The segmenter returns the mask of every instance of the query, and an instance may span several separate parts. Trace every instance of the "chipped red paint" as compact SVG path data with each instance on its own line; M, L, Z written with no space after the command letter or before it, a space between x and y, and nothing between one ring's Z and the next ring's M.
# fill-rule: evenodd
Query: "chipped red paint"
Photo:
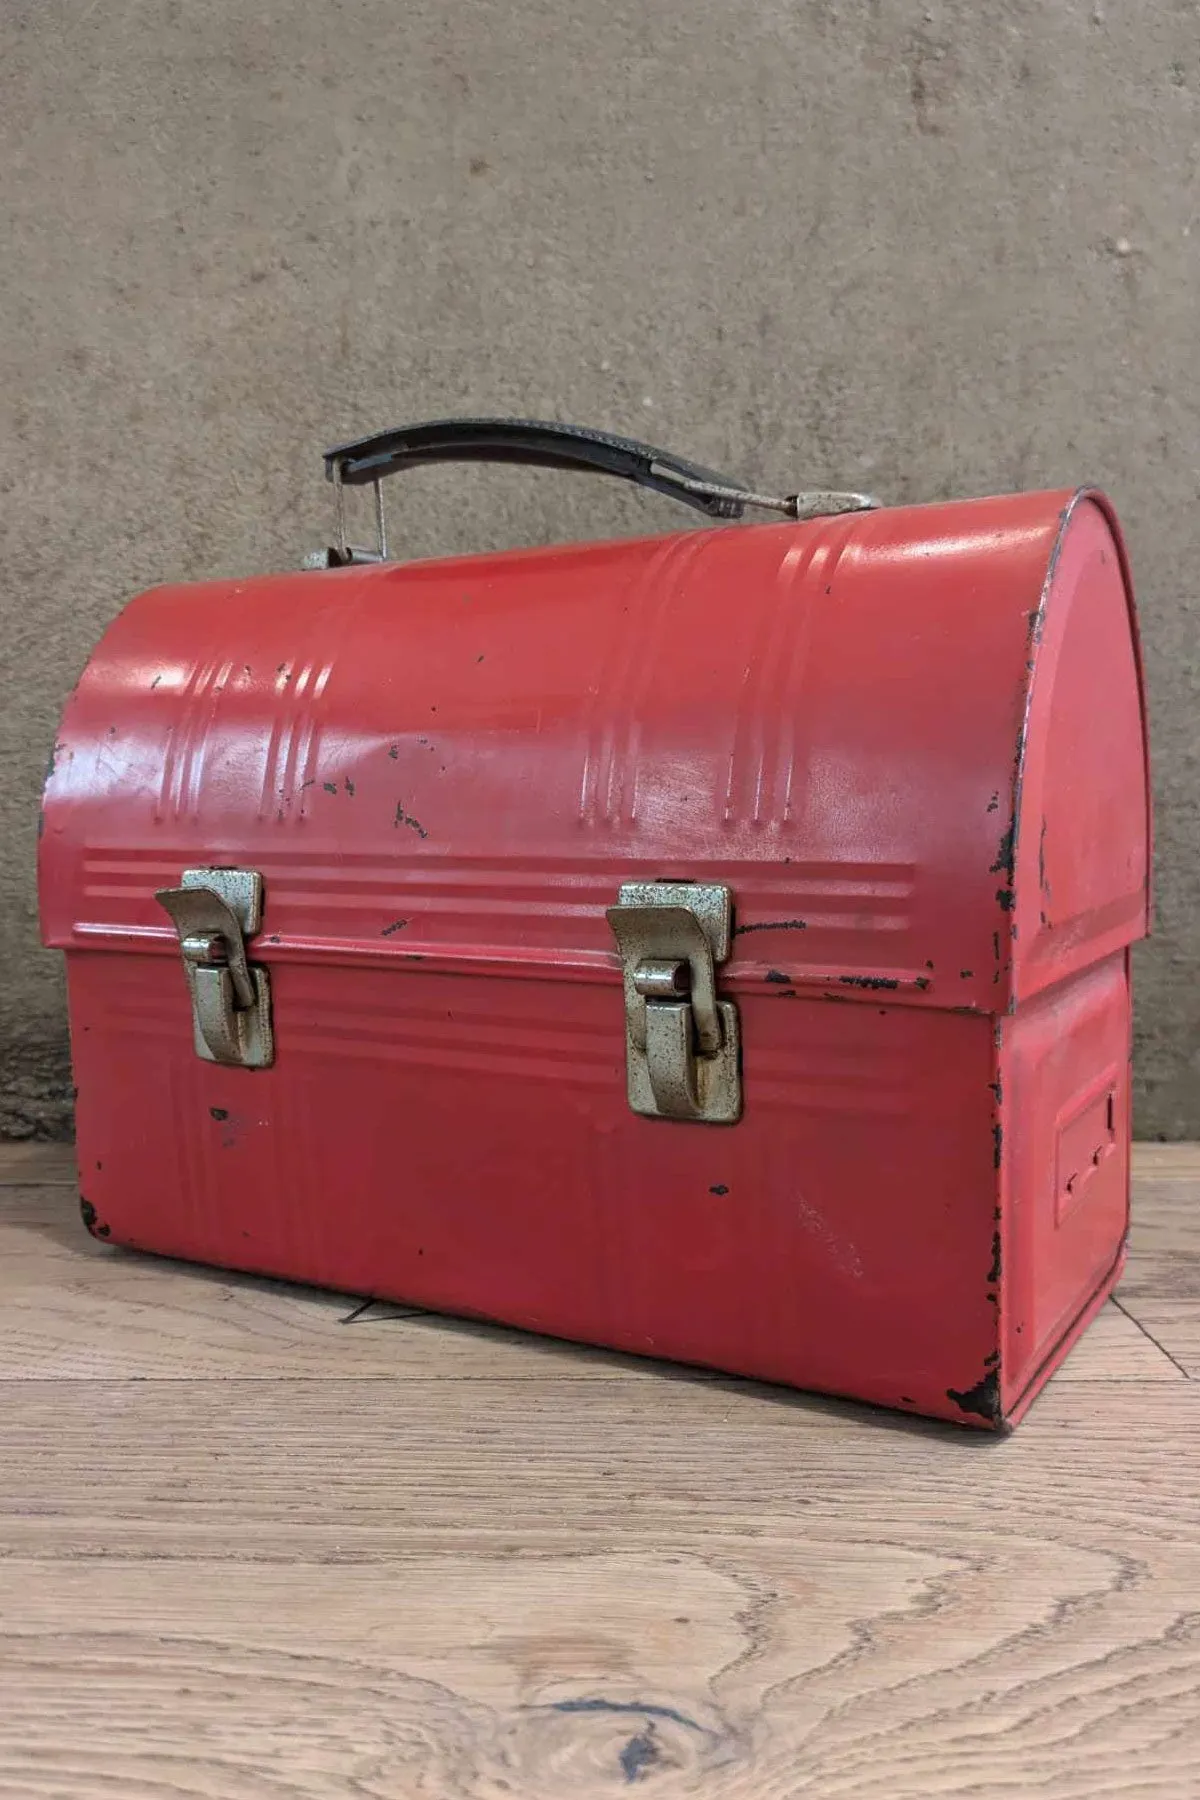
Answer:
M46 791L40 855L44 938L67 953L80 1134L90 1205L114 1242L390 1298L997 1428L1017 1417L1116 1276L1128 1217L1129 947L1147 928L1149 807L1136 634L1125 562L1108 503L1095 495L1039 494L664 538L156 589L133 600L103 639L66 711ZM742 1011L744 1115L732 1128L648 1121L626 1107L621 976L605 914L623 880L674 877L728 883L737 927L719 986ZM277 1060L253 1073L196 1059L176 937L153 893L210 862L261 870L266 913L250 957L270 970Z

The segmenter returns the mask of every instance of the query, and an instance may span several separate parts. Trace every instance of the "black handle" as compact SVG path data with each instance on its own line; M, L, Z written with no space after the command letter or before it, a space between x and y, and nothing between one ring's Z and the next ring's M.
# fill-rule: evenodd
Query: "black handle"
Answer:
M353 563L389 560L381 484L386 476L427 462L476 460L605 473L667 495L718 519L740 519L748 505L774 511L796 520L876 508L879 502L865 494L825 490L776 495L756 493L721 475L639 441L581 427L525 419L465 418L422 422L375 434L328 450L324 455L326 478L334 483L337 506L336 543L305 559L306 568L331 568ZM347 544L343 495L345 485L374 484L378 548L372 551Z
M352 485L376 482L400 470L431 462L472 460L514 463L569 470L591 470L620 477L679 500L717 519L740 519L747 505L762 506L794 516L796 496L770 496L753 493L729 478L644 443L603 432L563 424L522 419L468 418L424 422L382 432L325 452L326 479Z

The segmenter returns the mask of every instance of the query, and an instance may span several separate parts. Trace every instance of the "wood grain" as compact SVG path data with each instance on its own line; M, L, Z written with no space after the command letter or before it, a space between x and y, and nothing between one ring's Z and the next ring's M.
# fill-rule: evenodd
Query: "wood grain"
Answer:
M172 1759L185 1758L179 1792L265 1794L281 1768L293 1793L463 1794L611 1792L628 1783L622 1762L644 1758L662 1793L777 1794L1096 1793L1121 1752L1146 1793L1187 1793L1200 1675L1200 1511L1197 1389L1056 1389L1006 1444L855 1416L853 1409L681 1382L655 1413L620 1378L588 1386L585 1418L562 1406L559 1383L493 1383L484 1413L470 1383L373 1384L363 1406L345 1383L194 1383L186 1401L168 1384L112 1384L98 1402L95 1384L11 1384L0 1390L1 1616L7 1682L22 1696L20 1733L0 1722L0 1763L23 1793L44 1762L56 1779L62 1725L84 1706L89 1758L105 1752L95 1789L168 1794ZM1162 1457L1150 1470L1130 1465L1128 1444L1149 1427ZM214 1764L214 1739L241 1743L233 1771Z
M95 1245L76 1222L70 1188L39 1186L35 1156L0 1194L0 1734L2 1800L555 1800L627 1792L711 1800L1112 1800L1195 1800L1200 1700L1200 1382L1200 1301L1163 1283L1194 1253L1200 1157L1140 1180L1130 1278L1012 1438L998 1441L829 1401L375 1307L345 1325L345 1298L196 1270Z

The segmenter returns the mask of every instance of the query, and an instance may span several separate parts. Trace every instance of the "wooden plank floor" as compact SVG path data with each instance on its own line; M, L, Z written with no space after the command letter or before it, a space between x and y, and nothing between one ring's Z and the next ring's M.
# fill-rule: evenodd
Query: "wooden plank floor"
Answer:
M922 1800L1200 1796L1200 1148L1140 1148L1129 1278L1014 1437L1001 1441L772 1390L264 1282L227 1277L97 1246L79 1225L69 1151L0 1145L0 1795L6 1800L550 1800L644 1790L650 1800Z

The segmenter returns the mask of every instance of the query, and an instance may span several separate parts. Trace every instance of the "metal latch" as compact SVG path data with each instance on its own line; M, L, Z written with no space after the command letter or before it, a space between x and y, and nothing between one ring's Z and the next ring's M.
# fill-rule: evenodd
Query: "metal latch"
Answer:
M740 1035L736 1004L716 997L715 966L728 958L731 935L731 897L728 887L674 882L623 884L616 904L606 915L616 938L623 965L627 1047L627 1090L630 1109L646 1116L732 1124L741 1114Z
M180 888L157 891L156 898L170 915L177 930L192 1006L196 1055L208 1061L249 1068L270 1067L274 1054L268 971L248 964L244 942L261 928L264 880L258 871L224 868L202 868L183 871Z

